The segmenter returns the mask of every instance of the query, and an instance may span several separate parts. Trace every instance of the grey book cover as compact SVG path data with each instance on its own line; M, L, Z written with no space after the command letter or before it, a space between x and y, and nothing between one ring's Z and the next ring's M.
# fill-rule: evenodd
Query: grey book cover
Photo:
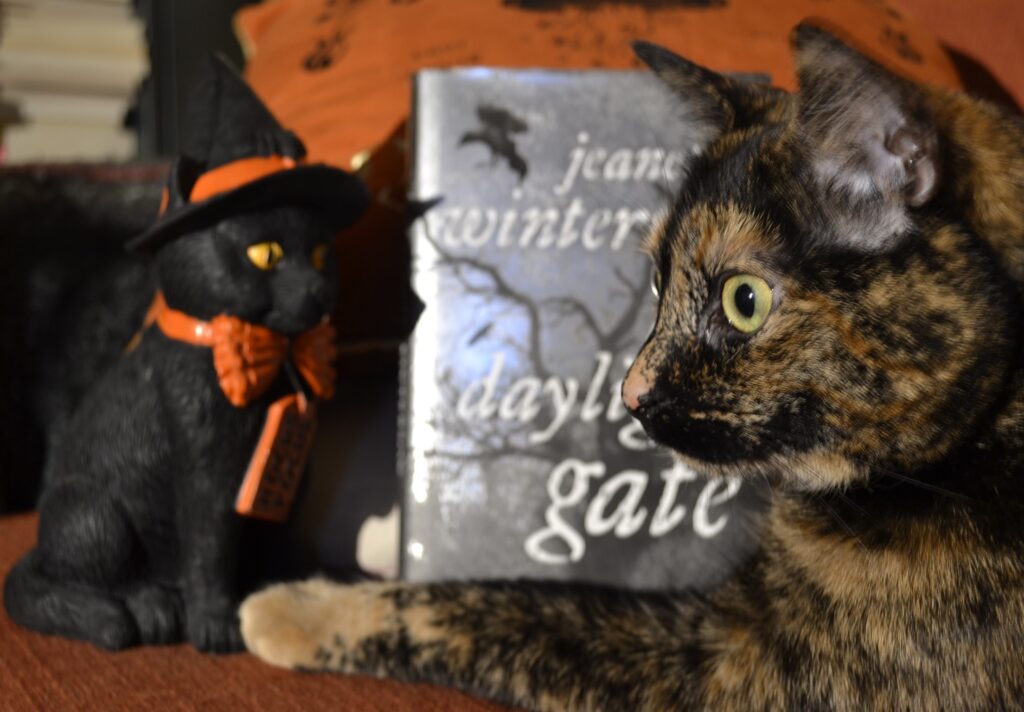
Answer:
M464 69L420 71L414 81L411 199L426 209L411 225L414 287L427 306L404 353L400 438L404 494L401 571L408 580L516 577L567 579L633 587L704 586L717 582L752 550L763 492L738 480L706 480L651 444L621 404L619 390L626 368L651 330L656 307L642 239L667 208L694 154L697 137L676 100L648 72Z

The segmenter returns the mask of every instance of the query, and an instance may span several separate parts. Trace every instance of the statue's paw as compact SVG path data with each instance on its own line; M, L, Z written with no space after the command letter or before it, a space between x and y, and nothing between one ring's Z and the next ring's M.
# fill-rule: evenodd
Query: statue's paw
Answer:
M179 592L162 588L154 585L140 587L126 598L125 603L136 623L139 633L139 642L144 645L164 645L179 642L182 638L182 600Z
M237 615L233 611L225 613L221 612L206 612L190 610L187 613L187 634L189 642L198 650L203 652L220 654L242 651L244 648Z
M248 650L270 664L286 668L327 669L344 671L381 672L357 663L366 656L356 654L369 639L388 640L402 628L394 594L403 588L397 584L371 583L348 586L336 584L320 579L313 579L306 582L276 585L248 597L239 610L242 634Z

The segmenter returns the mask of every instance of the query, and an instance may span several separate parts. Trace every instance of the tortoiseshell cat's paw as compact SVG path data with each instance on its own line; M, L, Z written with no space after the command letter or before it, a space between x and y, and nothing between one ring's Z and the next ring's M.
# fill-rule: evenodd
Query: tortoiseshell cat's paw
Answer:
M373 672L376 664L368 664L361 652L371 639L381 643L405 630L405 622L396 601L403 588L401 584L369 583L347 586L320 579L313 579L306 582L276 585L248 597L239 610L242 634L248 650L270 664L288 668Z

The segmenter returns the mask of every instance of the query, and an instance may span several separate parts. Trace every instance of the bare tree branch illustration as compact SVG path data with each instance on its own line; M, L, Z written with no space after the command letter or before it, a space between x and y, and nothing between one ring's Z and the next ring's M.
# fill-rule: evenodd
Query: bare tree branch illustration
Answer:
M528 354L536 373L543 379L550 375L542 359L541 326L541 317L538 306L529 296L513 288L503 277L497 268L473 257L454 255L441 247L429 232L425 231L426 237L440 257L440 264L452 268L454 277L468 293L508 300L514 302L526 312L529 323L529 341ZM488 290L467 280L464 273L468 270L477 272L487 276L492 281L492 287Z
M641 310L650 297L646 289L646 285L651 267L649 265L639 284L633 283L617 266L614 270L616 277L626 286L630 301L616 324L606 335L606 343L615 350L622 348L624 342L632 333Z
M429 232L428 221L422 219L425 237L436 253L435 267L448 270L464 293L511 305L503 313L517 309L526 320L525 340L497 336L504 349L518 353L530 364L532 375L543 381L553 377L545 362L544 327L567 318L577 319L593 341L596 350L616 354L636 345L630 342L640 312L650 298L644 277L637 284L618 267L612 269L616 280L624 289L609 289L609 297L626 303L610 326L604 329L588 304L572 296L559 296L538 300L509 282L498 267L478 257L456 254L446 249ZM433 413L434 425L459 446L434 449L429 454L460 463L457 467L479 466L479 458L517 457L554 464L568 452L582 449L577 435L564 428L546 443L529 443L528 434L536 428L536 423L502 419L489 419L471 422L458 416L450 407ZM617 450L616 431L622 425L601 417L595 424L594 455L604 456L607 450ZM439 383L445 403L457 403L459 392L450 372L442 376ZM472 340L495 339L485 324L473 336Z
M542 308L547 307L562 315L574 315L582 319L597 340L599 347L615 352L621 349L633 330L640 311L648 299L642 281L639 285L632 282L617 266L613 272L626 288L626 292L619 292L618 296L625 296L629 302L612 328L602 329L591 312L583 302L572 297L563 296L546 299L541 304Z
M586 325L595 336L597 336L599 341L603 341L603 331L589 310L577 299L565 296L550 298L542 302L542 307L547 307L553 310L558 314L564 316L568 316L575 315L582 319Z

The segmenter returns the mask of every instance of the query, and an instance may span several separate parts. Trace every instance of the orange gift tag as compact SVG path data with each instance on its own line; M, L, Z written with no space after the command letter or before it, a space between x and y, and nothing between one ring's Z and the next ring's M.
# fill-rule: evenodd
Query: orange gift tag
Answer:
M316 429L315 407L302 394L292 394L276 401L269 407L265 423L236 499L236 510L240 515L276 522L286 522L306 465Z

